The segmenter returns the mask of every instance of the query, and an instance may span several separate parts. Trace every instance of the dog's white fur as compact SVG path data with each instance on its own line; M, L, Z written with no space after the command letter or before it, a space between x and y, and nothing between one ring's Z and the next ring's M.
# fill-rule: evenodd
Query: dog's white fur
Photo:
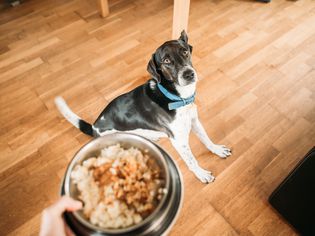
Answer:
M193 171L197 178L204 183L213 182L215 178L210 172L200 167L191 150L189 144L189 135L192 128L193 131L205 146L212 152L223 158L227 157L231 154L229 149L222 145L216 145L211 141L201 123L198 118L197 106L194 103L189 105L185 106L178 109L174 121L170 125L171 129L175 135L174 138L171 138L171 142L174 147L183 159L187 165L190 170ZM177 90L183 98L185 96L189 97L195 92L195 88L196 84L194 83ZM186 89L190 87L190 91Z
M66 119L67 120L77 128L79 129L79 121L82 120L79 116L78 116L70 109L65 101L62 97L59 96L55 98L55 103L57 107L60 112Z
M195 104L193 103L177 109L175 118L169 126L174 135L174 137L170 139L172 144L191 171L195 174L198 179L204 183L213 182L215 178L210 172L200 167L189 146L189 136L191 129L205 146L213 153L224 159L232 154L229 149L223 145L215 145L210 139L198 118L197 108ZM68 121L78 128L79 128L79 122L80 118L70 110L66 103L62 98L58 97L55 101L58 108ZM166 133L151 130L135 129L127 132L139 135L154 141L157 141L159 138L168 137ZM195 82L185 86L177 86L176 88L180 96L184 98L192 96L195 92L196 86L196 82ZM93 127L94 130L101 136L108 134L117 132L117 130L109 130L101 133L97 128ZM183 78L179 77L180 82Z
M132 130L126 131L123 132L139 135L148 139L152 141L157 141L161 138L166 138L168 137L166 133L158 131L149 130L145 129L136 129ZM103 132L100 132L97 128L93 127L94 130L101 136L108 135L106 134L111 134L117 132L121 132L121 131L113 129L112 130L108 130Z

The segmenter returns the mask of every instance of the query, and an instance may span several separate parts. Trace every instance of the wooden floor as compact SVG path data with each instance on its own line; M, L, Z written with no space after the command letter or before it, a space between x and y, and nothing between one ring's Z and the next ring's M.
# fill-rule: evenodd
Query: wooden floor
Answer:
M179 165L184 176L185 196L183 209L170 235L296 235L293 229L279 217L267 202L268 196L315 143L315 5L313 0L288 1L284 0L273 0L269 5L247 0L192 0L189 27L190 42L193 46L193 61L201 79L197 91L197 102L201 120L204 124L210 137L217 143L232 147L234 154L228 160L222 160L207 151L195 137L191 136L191 146L202 167L211 170L217 178L214 184L203 185L188 170L168 141L163 139L160 144L172 155ZM105 19L100 18L93 0L29 0L17 7L1 11L0 16L0 172L0 235L38 235L41 210L58 198L61 179L68 163L76 151L90 139L66 122L57 111L53 102L55 96L62 95L76 113L90 122L94 121L105 105L114 97L148 80L146 65L153 51L171 36L173 0L110 0L111 15Z

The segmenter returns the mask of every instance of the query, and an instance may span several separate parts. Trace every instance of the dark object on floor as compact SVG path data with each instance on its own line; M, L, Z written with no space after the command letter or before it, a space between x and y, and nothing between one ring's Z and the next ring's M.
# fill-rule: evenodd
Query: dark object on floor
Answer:
M259 2L268 3L272 0L258 0Z
M21 3L21 1L19 0L5 0L7 1L3 1L4 6L5 5L14 7L20 5Z
M315 235L315 218L314 214L315 210L315 147L313 147L304 158L303 158L289 175L278 187L272 194L269 199L269 202L302 236Z

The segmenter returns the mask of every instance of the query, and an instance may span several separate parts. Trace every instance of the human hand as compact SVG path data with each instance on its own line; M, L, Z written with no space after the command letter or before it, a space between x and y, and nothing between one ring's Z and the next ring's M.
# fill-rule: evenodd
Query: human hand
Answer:
M72 212L78 210L82 208L82 203L71 198L66 196L63 196L55 203L49 207L44 210L42 214L41 227L40 231L39 236L67 236L74 235L74 234L71 230L65 223L62 216L63 212L68 211Z

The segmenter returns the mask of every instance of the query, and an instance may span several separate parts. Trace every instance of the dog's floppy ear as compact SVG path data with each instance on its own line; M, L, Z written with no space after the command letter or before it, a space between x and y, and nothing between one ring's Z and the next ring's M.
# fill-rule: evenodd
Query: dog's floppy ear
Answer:
M181 37L180 35L179 40L180 40L186 43L187 45L188 41L188 37L184 29L181 33Z
M159 73L158 72L158 71L155 59L155 54L152 54L152 57L148 64L147 69L147 70L158 83L162 82L161 81L161 77Z

